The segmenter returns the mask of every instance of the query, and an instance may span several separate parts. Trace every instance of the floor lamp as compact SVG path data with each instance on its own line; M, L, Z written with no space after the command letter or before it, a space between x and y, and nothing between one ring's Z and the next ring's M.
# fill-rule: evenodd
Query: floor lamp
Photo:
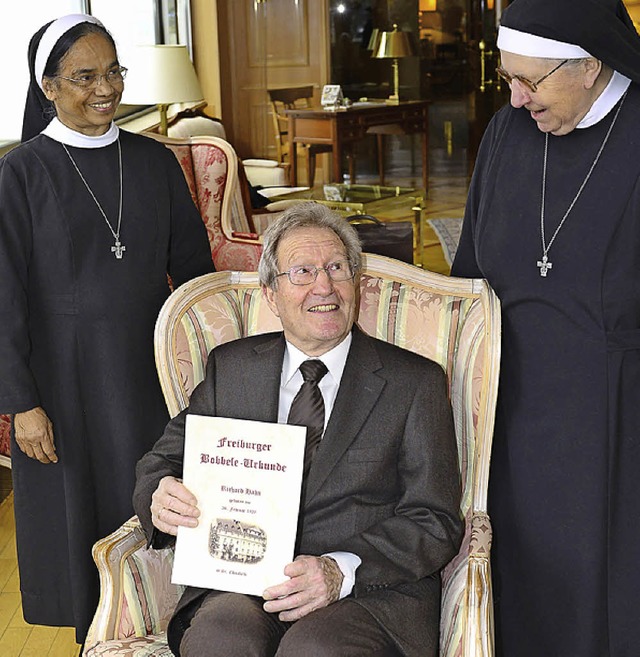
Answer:
M167 112L168 104L199 101L203 100L203 94L186 46L176 45L151 45L147 46L137 46L126 53L128 71L122 103L134 105L144 105L157 104L160 115L160 134L167 135Z

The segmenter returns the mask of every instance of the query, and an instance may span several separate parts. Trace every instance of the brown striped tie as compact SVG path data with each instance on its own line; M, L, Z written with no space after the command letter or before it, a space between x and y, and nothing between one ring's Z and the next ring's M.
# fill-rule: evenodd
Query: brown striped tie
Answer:
M313 456L321 439L324 428L325 411L323 398L318 384L328 370L322 361L316 359L304 361L299 367L304 381L292 403L287 422L288 424L299 425L307 427L307 434L304 459L304 478L308 474Z

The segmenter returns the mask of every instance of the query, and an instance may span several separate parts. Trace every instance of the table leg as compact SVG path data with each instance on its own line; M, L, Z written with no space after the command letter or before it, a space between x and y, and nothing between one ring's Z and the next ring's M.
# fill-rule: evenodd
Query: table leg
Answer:
M289 175L290 184L293 188L297 186L297 145L294 140L295 134L295 118L289 115L288 122L288 137L289 159L289 168L290 166Z
M342 181L342 172L341 168L342 152L342 147L338 140L334 140L332 152L332 182L341 183Z
M376 133L377 141L377 148L378 164L379 182L382 187L385 183L385 164L384 160L385 156L385 135L381 133Z
M428 196L429 170L429 145L428 126L425 126L425 130L422 134L422 180L425 196Z
M420 267L424 267L424 253L423 218L424 202L418 197L415 204L412 209L414 213L417 244L416 257L413 259L418 261L413 263Z

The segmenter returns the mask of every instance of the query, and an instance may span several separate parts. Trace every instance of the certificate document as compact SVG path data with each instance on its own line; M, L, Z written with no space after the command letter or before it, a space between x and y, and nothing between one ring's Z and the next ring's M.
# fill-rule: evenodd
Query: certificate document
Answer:
M188 415L186 421L183 483L196 497L201 514L197 528L178 527L172 578L174 583L248 594L259 595L267 588L285 580L284 567L293 560L300 502L306 429L298 426L216 417Z

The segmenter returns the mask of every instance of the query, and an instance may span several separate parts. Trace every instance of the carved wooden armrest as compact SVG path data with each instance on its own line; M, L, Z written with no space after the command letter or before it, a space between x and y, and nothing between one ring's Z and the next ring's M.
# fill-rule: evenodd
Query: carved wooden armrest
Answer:
M116 638L116 629L119 623L123 590L122 572L126 558L146 545L146 538L137 517L135 516L126 522L113 533L97 542L94 546L92 552L93 558L98 568L100 581L100 597L97 610L87 636L86 644L90 645L95 642Z
M475 512L471 519L471 534L468 575L468 596L469 614L466 632L465 645L470 654L480 657L491 657L493 653L493 607L490 560L490 552L492 540L492 530L489 516L485 513Z
M146 538L137 517L133 517L114 532L94 545L93 556L99 571L101 591L98 607L86 640L87 646L111 640L162 634L184 588L170 583L173 557L173 548L158 550L146 547Z

